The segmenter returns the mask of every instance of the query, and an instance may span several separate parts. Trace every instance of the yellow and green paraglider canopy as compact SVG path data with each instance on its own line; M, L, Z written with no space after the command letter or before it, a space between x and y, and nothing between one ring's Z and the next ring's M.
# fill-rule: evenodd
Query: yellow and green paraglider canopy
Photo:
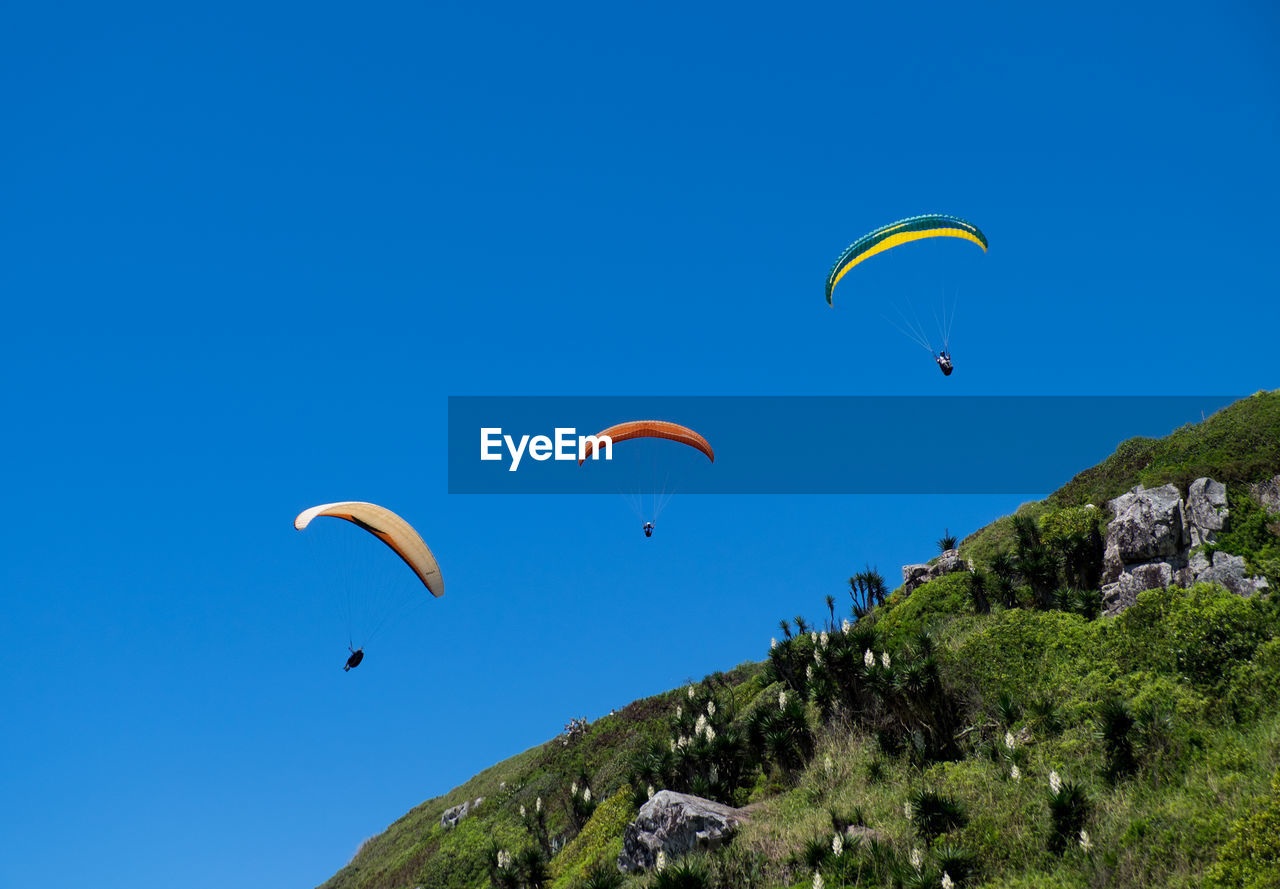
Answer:
M971 241L986 251L988 246L987 238L976 226L959 217L943 214L926 214L903 219L878 228L858 239L843 252L832 267L826 282L826 300L831 305L834 288L844 275L861 262L877 254L914 240L936 237L954 237Z

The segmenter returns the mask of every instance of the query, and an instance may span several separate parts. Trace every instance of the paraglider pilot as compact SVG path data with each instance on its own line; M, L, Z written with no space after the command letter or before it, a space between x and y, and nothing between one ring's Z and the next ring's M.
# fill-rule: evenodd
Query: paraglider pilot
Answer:
M643 527L644 533L647 538L652 536L654 528L654 523L650 521L645 523Z
M935 360L942 372L946 376L950 376L953 371L952 361L948 351L945 348L941 353L935 355Z
M357 666L361 663L364 656L363 649L353 649L349 646L350 655L344 667L344 671L349 671Z

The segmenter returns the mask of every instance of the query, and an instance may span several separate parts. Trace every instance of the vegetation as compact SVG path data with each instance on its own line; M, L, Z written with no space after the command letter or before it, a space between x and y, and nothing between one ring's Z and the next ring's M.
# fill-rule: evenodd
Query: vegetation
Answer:
M1264 568L1280 555L1276 522L1242 497L1240 485L1280 471L1280 397L1259 394L1160 441L1134 441L1042 503L1030 504L963 541L960 551L974 566L891 595L881 575L869 567L850 578L847 618L832 597L815 597L820 617L784 619L763 660L642 701L592 723L572 722L565 734L484 772L448 795L422 804L369 843L325 886L339 889L510 887L514 889L798 889L802 887L1121 887L1280 887L1280 609L1269 595L1246 599L1209 585L1148 591L1118 617L1101 617L1098 589L1106 511L1092 507L1134 485L1208 474L1231 481L1231 524L1213 546ZM624 830L640 805L661 788L688 792L752 810L750 818L727 847L662 863L650 873L625 877L615 868ZM485 799L451 830L439 824L445 808L480 797ZM1270 423L1270 437L1256 434L1257 423Z

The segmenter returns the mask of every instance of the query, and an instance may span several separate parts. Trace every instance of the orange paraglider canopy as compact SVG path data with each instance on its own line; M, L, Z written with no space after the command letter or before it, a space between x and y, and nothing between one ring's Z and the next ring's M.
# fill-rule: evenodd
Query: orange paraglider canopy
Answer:
M708 441L701 435L689 428L672 422L657 420L640 420L621 423L603 430L593 437L599 439L607 437L614 443L636 438L656 438L669 440L684 444L697 449L707 456L710 461L714 462L714 453ZM579 462L580 466L593 453L595 442L588 440Z

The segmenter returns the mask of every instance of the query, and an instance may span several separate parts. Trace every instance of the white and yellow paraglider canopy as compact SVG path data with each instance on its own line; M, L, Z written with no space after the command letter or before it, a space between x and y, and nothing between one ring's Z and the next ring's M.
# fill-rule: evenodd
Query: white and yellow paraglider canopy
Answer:
M443 578L437 561L419 534L408 522L392 511L376 504L358 501L346 501L319 505L305 510L297 516L294 523L295 529L304 530L317 516L327 516L346 520L364 529L382 541L410 567L433 596L440 597L444 592Z

